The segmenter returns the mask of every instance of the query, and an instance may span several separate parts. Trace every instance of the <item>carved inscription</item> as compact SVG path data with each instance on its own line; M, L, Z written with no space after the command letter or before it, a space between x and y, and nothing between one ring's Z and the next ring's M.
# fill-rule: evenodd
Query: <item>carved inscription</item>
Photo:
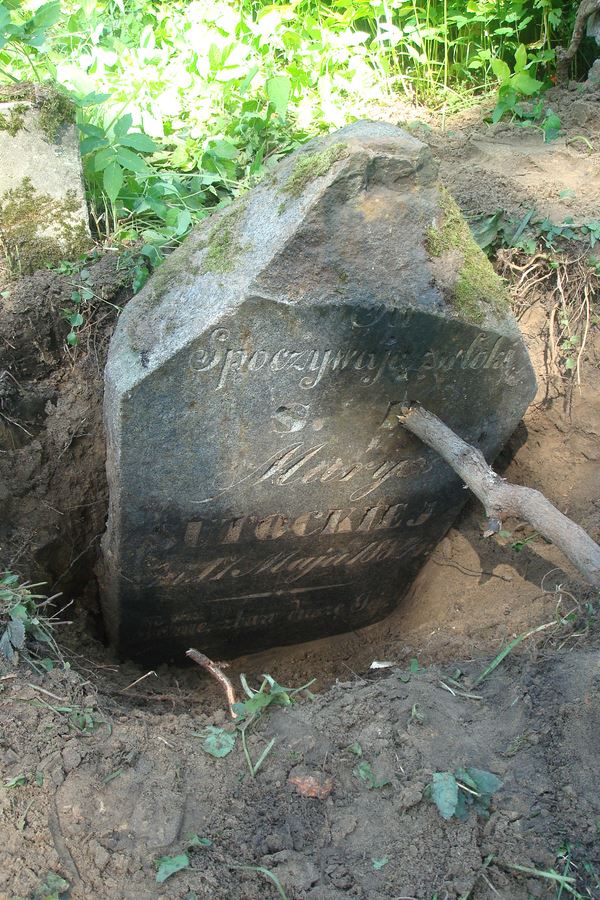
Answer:
M225 579L235 579L261 575L267 577L276 575L283 581L293 584L313 572L331 571L340 567L349 568L390 560L399 560L412 557L423 551L420 539L416 537L411 539L393 538L369 542L361 545L359 550L330 548L323 553L312 556L303 556L301 550L276 553L258 561L252 552L235 556L222 556L196 564L186 566L185 570L172 573L169 563L152 556L146 559L146 569L157 584L168 584L172 586L198 583L219 582Z
M303 606L298 594L303 593L325 591L329 589L339 589L339 585L327 586L313 586L307 588L276 591L259 595L243 595L226 598L228 602L236 603L235 611L221 621L222 628L262 627L274 624L279 620L280 614L278 608L272 608L268 611L249 613L242 601L269 597L283 599L290 610L286 612L286 622L298 623L321 619L323 615L322 606ZM170 617L158 616L145 617L140 623L138 634L141 638L150 639L157 634L172 636L201 634L210 628L206 620L198 621L198 612L195 610ZM383 606L381 598L372 593L362 593L349 600L345 598L340 602L328 607L329 614L342 617Z
M358 483L349 496L351 503L367 497L391 479L400 479L424 474L431 465L425 456L396 460L345 461L338 457L327 457L327 442L311 446L301 441L279 450L257 465L247 474L224 485L212 496L191 502L199 504L206 504L229 492L244 483L254 486L267 482L277 486L308 484L317 482L347 484L356 479ZM217 476L217 485L224 478Z
M222 391L240 376L258 374L277 375L282 372L307 373L298 378L298 385L302 390L311 391L326 378L341 372L358 374L359 383L369 386L377 384L384 376L393 383L407 382L411 377L421 381L432 370L446 373L456 369L485 370L497 371L511 383L516 352L512 343L504 337L495 337L482 333L478 334L467 347L447 353L440 353L428 350L416 366L406 367L406 352L396 349L383 349L379 351L370 351L355 347L329 348L279 348L275 351L262 349L249 350L229 345L233 342L230 330L220 328L213 331L209 339L209 348L195 350L190 361L190 369L196 373L213 373L216 391Z
M217 521L204 519L195 520L187 524L184 535L184 544L189 547L202 546L207 540L222 544L233 544L248 540L273 541L283 537L300 538L352 533L363 534L406 526L410 528L424 524L432 514L435 504L429 503L418 517L405 517L406 503L399 503L391 505L380 505L369 507L351 507L304 513L295 517L273 514L263 517L247 515L228 520Z

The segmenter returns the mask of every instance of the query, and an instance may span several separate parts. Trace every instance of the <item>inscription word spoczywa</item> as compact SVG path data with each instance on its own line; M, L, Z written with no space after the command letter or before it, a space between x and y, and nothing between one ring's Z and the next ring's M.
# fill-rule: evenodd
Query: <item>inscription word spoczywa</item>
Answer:
M106 373L106 415L110 508L101 569L105 618L119 652L150 662L181 658L190 644L218 658L361 627L385 616L395 607L467 498L461 482L436 454L398 426L394 409L408 401L419 401L492 459L515 427L536 390L531 366L501 283L475 244L452 198L439 186L431 156L423 144L393 126L362 122L312 142L280 164L256 189L200 226L164 264L124 310L111 345Z

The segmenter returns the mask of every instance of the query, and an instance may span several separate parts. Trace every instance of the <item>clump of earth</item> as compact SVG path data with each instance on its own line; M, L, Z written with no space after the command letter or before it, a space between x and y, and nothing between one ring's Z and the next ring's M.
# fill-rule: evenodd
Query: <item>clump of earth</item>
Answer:
M222 689L199 668L160 668L150 673L114 659L104 645L94 572L107 505L102 424L102 373L117 307L132 295L132 266L115 255L105 254L87 266L96 297L75 349L67 349L64 310L78 275L44 271L10 285L0 308L2 358L0 377L0 542L5 566L74 601L58 634L68 669L58 666L42 677L24 665L0 675L0 759L9 787L1 791L0 896L46 896L53 877L57 893L72 897L259 898L281 896L269 870L288 898L364 898L555 897L561 886L549 872L574 879L566 884L584 897L600 897L600 800L594 781L599 715L598 597L579 583L561 555L521 522L507 523L508 536L491 540L481 537L482 510L473 501L434 552L402 605L385 621L359 631L233 660L226 671L241 696L240 673L257 689L265 672L290 688L316 680L291 708L266 710L248 734L249 753L255 762L274 737L275 743L253 779L239 741L229 755L216 759L203 749L204 728L233 729ZM540 132L503 123L490 129L475 109L458 120L412 125L441 161L441 177L469 219L503 212L519 222L532 206L556 223L594 221L600 195L600 97L577 88L548 97L563 123L564 135L547 143ZM497 463L508 480L537 488L599 540L600 341L593 279L588 283L592 306L577 379L557 361L551 329L559 299L549 278L520 294L523 258L499 258L518 299L518 317L538 377L538 395ZM495 774L502 782L483 816L444 820L428 795L434 774L472 767ZM155 859L186 855L188 865L158 885ZM515 638L533 631L481 682L474 684L491 660ZM408 118L405 110L389 108L378 114L395 123ZM308 784L317 785L315 797L299 793ZM371 670L372 661L392 664Z

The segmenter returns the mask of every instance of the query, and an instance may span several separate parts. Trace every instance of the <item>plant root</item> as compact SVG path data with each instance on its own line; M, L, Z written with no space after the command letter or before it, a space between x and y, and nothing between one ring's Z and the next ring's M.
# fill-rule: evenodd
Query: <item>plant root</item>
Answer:
M238 718L233 708L236 701L235 692L232 683L216 664L211 661L206 655L192 648L185 652L187 656L207 671L221 686L225 692L227 699L229 711L232 718Z

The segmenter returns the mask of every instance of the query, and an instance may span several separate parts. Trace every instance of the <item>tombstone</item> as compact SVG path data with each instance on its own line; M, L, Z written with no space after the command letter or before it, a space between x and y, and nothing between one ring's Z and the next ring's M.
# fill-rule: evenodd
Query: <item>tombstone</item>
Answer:
M361 122L310 143L284 161L257 188L201 225L167 260L123 312L111 345L106 373L106 408L110 509L101 570L104 610L109 632L120 653L151 663L182 657L191 645L218 659L362 627L388 615L468 498L461 481L434 452L398 426L394 408L406 401L419 401L492 459L514 429L535 393L534 375L502 283L476 245L453 199L437 184L435 164L424 144L391 125Z
M14 275L27 274L48 264L56 264L63 258L74 258L91 247L87 208L73 103L50 86L22 83L0 85L0 232L1 242L0 255L6 259L10 270Z

